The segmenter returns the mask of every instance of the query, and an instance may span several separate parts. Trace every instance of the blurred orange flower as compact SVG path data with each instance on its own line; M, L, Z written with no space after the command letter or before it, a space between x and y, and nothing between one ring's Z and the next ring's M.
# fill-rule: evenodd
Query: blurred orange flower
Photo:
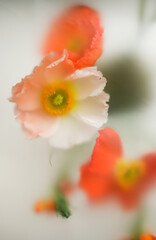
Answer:
M93 65L100 56L102 52L102 36L103 30L100 25L100 21L98 13L94 10L88 7L84 6L75 6L66 11L61 17L57 19L51 27L46 37L45 42L43 46L43 50L44 54L50 53L52 50L61 54L64 49L68 49L69 58L73 61L76 68L81 68Z
M91 161L85 164L81 168L81 175L79 184L82 189L86 192L91 200L95 200L104 199L112 197L117 197L125 208L135 207L140 201L143 194L156 179L156 152L151 153L144 156L139 159L135 159L131 161L126 161L123 156L122 146L121 141L119 136L113 129L109 128L104 129L99 131L100 135L97 139L96 142L91 159Z
M54 212L55 210L55 204L53 200L54 199L50 199L46 200L42 200L37 202L34 207L34 211L37 213L46 212L44 211L50 212Z
M140 239L141 240L156 240L156 236L149 234L143 234Z
M142 236L138 238L141 240L156 240L156 236L149 234L145 234L141 235ZM122 240L135 240L135 238L131 237L129 238L125 238Z
M76 186L72 181L66 180L62 181L59 183L59 188L63 193L66 197L70 194L76 189Z

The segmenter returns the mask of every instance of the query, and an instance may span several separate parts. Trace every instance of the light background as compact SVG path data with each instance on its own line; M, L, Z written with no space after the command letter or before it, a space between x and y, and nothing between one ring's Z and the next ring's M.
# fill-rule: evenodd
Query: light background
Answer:
M53 240L57 239L72 240L88 239L92 240L96 239L101 240L118 240L128 229L134 218L135 212L127 213L113 205L109 205L93 207L89 206L82 192L79 191L71 197L72 216L68 220L52 215L35 215L33 211L33 205L36 200L44 195L50 182L54 178L61 163L70 156L76 163L73 171L78 179L79 173L78 166L87 159L92 150L94 141L83 146L75 148L68 152L59 152L59 156L53 158L52 167L49 163L49 155L50 149L48 145L44 140L40 139L30 141L26 139L13 115L13 104L9 103L7 99L11 94L11 87L32 71L32 68L39 63L42 57L41 50L42 41L50 20L57 16L63 9L69 5L82 3L94 7L100 12L104 29L104 51L100 61L106 60L125 52L133 52L136 56L147 67L149 74L149 86L151 86L151 98L142 109L110 115L107 125L114 128L121 136L125 151L126 157L135 157L156 149L156 32L156 22L149 23L149 17L155 6L155 1L148 1L145 23L142 29L138 27L138 1L134 0L108 1L35 1L0 1L0 237L0 240ZM156 193L152 193L148 199L148 209L147 228L156 233Z

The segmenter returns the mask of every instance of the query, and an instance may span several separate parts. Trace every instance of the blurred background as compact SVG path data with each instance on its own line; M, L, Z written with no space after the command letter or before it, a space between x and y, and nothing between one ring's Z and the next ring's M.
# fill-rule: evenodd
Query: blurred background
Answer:
M49 163L49 157L50 149L47 143L41 139L30 141L26 139L13 115L13 105L8 102L12 86L21 80L21 78L30 73L34 66L38 64L43 56L41 50L44 37L52 20L56 18L65 9L73 5L84 4L94 8L100 13L102 25L104 30L103 54L96 64L107 79L106 91L110 94L110 108L107 126L112 127L118 132L121 137L127 158L137 157L156 149L156 0L92 0L76 1L46 0L14 1L0 0L0 7L0 123L0 240L32 240L69 239L78 240L82 239L117 240L128 234L137 213L133 211L126 213L118 207L110 204L95 206L90 206L83 193L78 191L70 197L72 216L68 219L63 219L54 215L36 215L33 211L33 205L37 199L44 195L53 181L63 161L70 159L75 161L72 171L75 180L79 179L79 166L89 158L96 139L81 146L77 146L67 151L53 152L52 164ZM146 201L148 212L144 229L156 233L156 191L152 190L148 195Z

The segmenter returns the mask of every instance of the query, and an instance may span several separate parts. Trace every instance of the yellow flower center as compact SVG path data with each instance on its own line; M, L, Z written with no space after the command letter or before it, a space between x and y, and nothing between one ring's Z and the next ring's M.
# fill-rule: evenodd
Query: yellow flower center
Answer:
M126 190L128 190L134 187L143 176L144 176L145 172L145 167L143 163L143 162L136 160L132 160L134 161L127 162L123 160L122 160L120 161L119 161L116 167L115 172L115 178L118 185L122 188Z
M47 112L52 115L62 115L66 113L71 110L74 104L74 92L72 87L71 84L70 84L66 82L55 82L53 83L48 85L44 87L41 98L43 109Z

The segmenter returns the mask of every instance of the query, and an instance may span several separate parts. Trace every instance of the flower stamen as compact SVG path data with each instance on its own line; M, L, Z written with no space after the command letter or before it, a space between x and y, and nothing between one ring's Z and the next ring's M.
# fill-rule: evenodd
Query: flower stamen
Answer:
M122 188L126 190L128 190L134 186L134 185L138 183L138 181L142 178L145 173L145 167L143 163L143 162L136 160L130 161L132 162L127 162L123 160L122 160L120 161L119 161L116 167L115 172L115 178L118 185Z
M66 113L72 109L74 102L74 93L72 87L69 83L63 82L65 83L60 82L58 82L47 85L43 90L41 99L43 108L46 112L47 112L52 115L62 115Z

